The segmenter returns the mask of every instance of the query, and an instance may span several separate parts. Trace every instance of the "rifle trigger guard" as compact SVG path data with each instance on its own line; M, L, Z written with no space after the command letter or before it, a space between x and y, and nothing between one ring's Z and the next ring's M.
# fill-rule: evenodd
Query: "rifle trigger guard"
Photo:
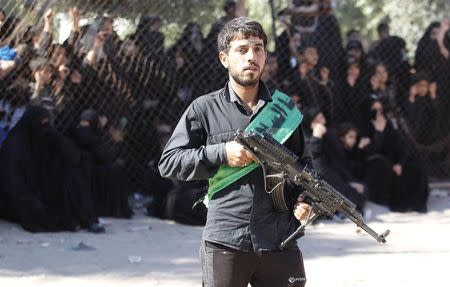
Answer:
M270 194L280 186L284 184L286 180L285 177L286 176L282 173L277 173L279 174L273 174L265 176L265 189L266 193ZM275 185L269 192L267 189L266 178L275 178L280 179L280 182Z

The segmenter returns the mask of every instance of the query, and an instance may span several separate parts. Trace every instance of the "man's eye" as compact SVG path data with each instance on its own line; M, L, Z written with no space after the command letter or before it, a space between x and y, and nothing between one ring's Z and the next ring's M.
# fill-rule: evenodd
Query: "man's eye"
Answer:
M237 50L239 51L238 52L242 54L245 54L246 53L246 49L242 48Z

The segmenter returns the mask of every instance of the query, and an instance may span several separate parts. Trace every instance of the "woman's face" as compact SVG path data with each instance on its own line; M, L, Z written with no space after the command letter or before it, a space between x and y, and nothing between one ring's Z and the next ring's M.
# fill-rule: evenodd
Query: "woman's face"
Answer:
M376 117L383 116L383 107L381 103L382 102L377 101L375 102L374 102L371 108L372 111L376 111Z
M341 140L343 144L346 149L354 149L352 148L356 145L357 139L357 132L354 130L349 130L341 139Z
M437 39L440 28L441 27L434 27L431 31L430 36L431 40L435 40Z
M136 46L135 42L130 39L128 39L124 41L122 47L124 55L128 57L132 57L137 56L138 52L137 46Z
M377 65L376 69L376 73L378 76L381 83L386 83L388 80L388 76L389 78L388 72L385 66L383 65Z
M360 74L360 69L358 65L352 64L354 65L350 65L348 69L348 76L355 77L353 78L358 78Z
M55 67L58 67L62 65L66 65L68 61L67 62L66 50L64 47L60 46L56 48L52 55L52 59L51 60Z
M72 83L76 84L80 84L82 81L82 75L78 69L72 69L70 76L70 79Z
M316 66L318 62L319 58L317 51L317 49L313 47L308 47L305 51L305 59L306 63L312 66Z
M423 97L428 95L429 91L429 82L425 80L421 80L423 81L419 81L416 85L415 83L416 87L418 96L422 96Z
M52 82L53 74L53 68L52 70L51 66L47 66L42 69L43 70L38 71L42 80L42 84L43 83L46 85L50 84Z
M326 119L323 113L321 112L317 114L311 123L311 128L314 129L315 125L319 124L326 125Z
M192 27L190 40L191 40L192 43L194 43L202 40L203 37L202 32L199 26L197 25L196 25Z
M363 53L361 49L357 48L353 48L349 50L348 50L347 54L348 56L353 58L357 60L358 62L362 60Z
M6 17L6 16L3 11L0 11L0 24L1 24L5 21Z
M114 31L113 20L108 20L103 23L103 27L101 27L101 31L105 33L106 34L112 34Z
M70 69L65 65L60 65L58 68L58 76L61 80L65 80L70 73Z
M292 55L296 55L298 50L301 45L301 34L297 32L295 33L294 33L290 39L289 43L289 47Z

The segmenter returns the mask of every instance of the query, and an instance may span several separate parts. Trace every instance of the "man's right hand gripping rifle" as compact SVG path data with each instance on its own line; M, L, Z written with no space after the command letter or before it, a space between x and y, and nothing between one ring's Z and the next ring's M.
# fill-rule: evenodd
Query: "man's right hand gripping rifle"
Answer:
M379 242L386 243L385 237L391 232L388 230L381 234L377 233L364 223L362 215L356 210L356 206L339 192L321 178L312 170L306 166L299 166L299 157L272 138L270 134L266 132L259 133L255 132L249 132L238 130L235 141L242 145L251 156L254 161L260 164L265 175L268 168L278 172L277 177L282 181L288 179L295 184L302 187L304 190L299 200L307 202L312 208L312 212L308 212L307 205L296 205L297 212L296 216L299 220L307 214L309 214L306 223L302 225L291 235L280 244L283 249L288 242L295 238L304 231L306 226L322 215L333 217L338 212L342 214L348 218ZM274 199L275 202L284 202L284 197L283 193L279 193L279 198ZM269 192L266 187L266 192Z
M240 143L236 141L231 141L226 144L227 164L232 167L244 167L248 165L253 162L258 162L251 150L247 150L245 146ZM310 205L304 202L305 198L301 195L297 198L297 202L294 207L294 215L298 221L302 221L307 220L312 211Z

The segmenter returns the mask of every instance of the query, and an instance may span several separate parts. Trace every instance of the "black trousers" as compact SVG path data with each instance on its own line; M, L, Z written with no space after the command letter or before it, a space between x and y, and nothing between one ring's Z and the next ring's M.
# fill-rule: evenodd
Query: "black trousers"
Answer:
M305 286L306 280L302 254L298 248L280 251L246 252L235 250L222 245L208 242L204 242L200 248L200 256L202 264L202 287L247 287L249 282L254 287L301 287Z

